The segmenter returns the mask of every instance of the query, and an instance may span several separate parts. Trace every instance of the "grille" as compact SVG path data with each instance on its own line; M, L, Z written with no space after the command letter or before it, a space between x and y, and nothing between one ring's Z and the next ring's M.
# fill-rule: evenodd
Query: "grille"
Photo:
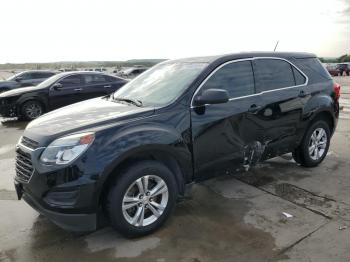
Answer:
M34 169L32 165L32 163L30 155L18 149L16 152L16 179L22 182L23 182L27 183L30 179L33 173Z
M29 148L33 149L37 149L39 145L39 143L33 140L23 136L21 140L21 144Z

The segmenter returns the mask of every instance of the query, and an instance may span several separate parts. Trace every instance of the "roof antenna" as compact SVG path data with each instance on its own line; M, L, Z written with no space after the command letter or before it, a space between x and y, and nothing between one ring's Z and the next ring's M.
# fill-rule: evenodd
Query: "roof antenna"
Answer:
M274 52L275 52L279 43L279 39L276 43L274 50Z

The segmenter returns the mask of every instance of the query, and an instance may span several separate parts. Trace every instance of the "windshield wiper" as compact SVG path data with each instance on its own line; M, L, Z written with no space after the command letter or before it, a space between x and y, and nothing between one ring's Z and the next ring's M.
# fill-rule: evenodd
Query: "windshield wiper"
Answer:
M128 98L124 98L120 97L121 98L115 97L112 96L112 99L115 101L120 101L130 103L135 105L139 107L141 107L143 105L141 100Z

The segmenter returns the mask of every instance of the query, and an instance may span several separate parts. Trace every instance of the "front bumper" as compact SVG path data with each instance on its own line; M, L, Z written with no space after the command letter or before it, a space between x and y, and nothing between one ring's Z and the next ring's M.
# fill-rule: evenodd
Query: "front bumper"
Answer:
M22 184L15 183L16 190L19 198L21 198L33 208L41 214L45 216L58 226L66 230L74 232L85 232L92 231L96 230L97 226L97 217L96 213L88 214L69 214L52 211L47 209L42 206L29 194L23 190Z
M16 150L16 167L15 186L17 193L19 199L23 198L26 202L40 213L62 228L69 231L82 232L95 231L100 219L98 207L96 203L95 191L96 187L96 180L90 179L90 175L83 167L86 165L77 165L61 168L57 170L45 170L45 167L41 166L38 161L41 153L44 148L31 149L19 143Z
M17 115L17 109L15 104L12 104L8 105L0 105L0 116L5 117L16 117Z
M96 230L97 218L96 214L67 214L55 212L46 209L41 206L29 195L24 193L23 198L30 206L36 210L41 214L45 216L58 226L66 230L76 232L85 232L92 231Z

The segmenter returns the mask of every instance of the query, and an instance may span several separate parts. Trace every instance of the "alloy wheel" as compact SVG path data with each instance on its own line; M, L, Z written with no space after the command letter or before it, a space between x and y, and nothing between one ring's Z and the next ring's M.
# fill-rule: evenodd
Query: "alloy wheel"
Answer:
M141 227L149 225L155 222L161 216L165 209L168 203L169 194L167 185L163 179L155 175L146 175L133 182L127 190L123 198L122 209L124 217L128 223L132 225L137 227Z
M32 119L34 119L38 117L42 114L42 109L40 105L36 103L28 103L25 108L25 112L28 117Z
M322 128L319 128L315 129L310 138L309 145L308 150L309 148L309 155L312 160L316 161L323 157L323 156L325 153L327 145L327 135L326 131Z

